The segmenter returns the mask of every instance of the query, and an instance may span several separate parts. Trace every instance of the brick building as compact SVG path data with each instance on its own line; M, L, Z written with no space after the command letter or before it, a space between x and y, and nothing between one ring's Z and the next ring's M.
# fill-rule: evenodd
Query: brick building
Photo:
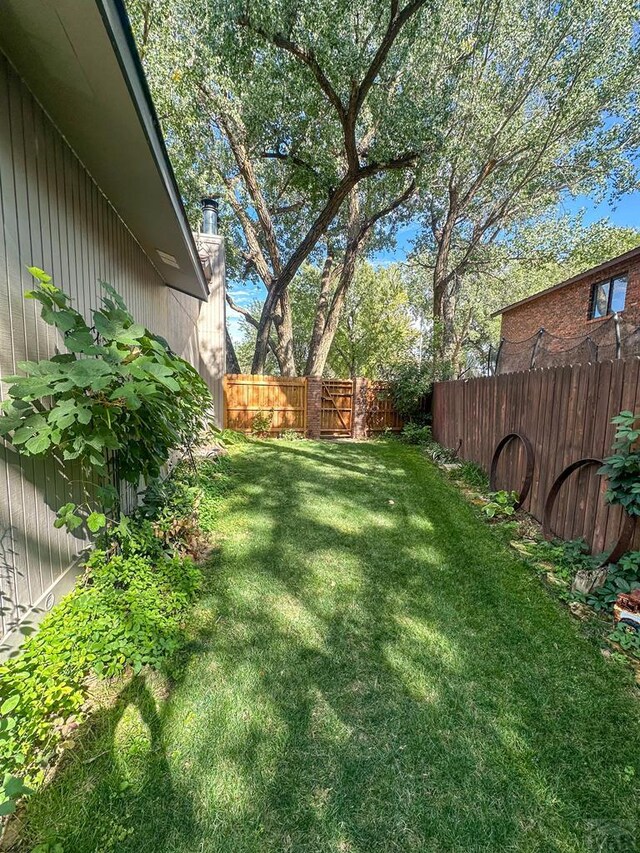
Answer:
M502 315L501 330L501 343L496 363L496 373L504 373L533 368L604 360L640 354L640 246L630 251L538 293L507 306L496 313Z

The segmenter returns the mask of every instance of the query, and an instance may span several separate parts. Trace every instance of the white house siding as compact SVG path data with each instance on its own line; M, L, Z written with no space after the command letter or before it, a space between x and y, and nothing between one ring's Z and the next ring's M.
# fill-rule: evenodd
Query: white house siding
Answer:
M38 303L23 298L23 292L34 284L25 267L34 264L52 274L55 283L71 295L74 305L88 318L100 299L99 279L109 281L124 298L135 319L166 338L175 351L199 368L203 367L200 351L218 351L218 358L209 358L204 375L218 400L224 361L223 269L214 283L213 307L205 305L202 314L219 318L208 331L219 335L218 341L200 341L198 329L203 302L165 287L159 273L0 52L0 375L16 373L18 361L49 358L60 343L58 333L40 320ZM69 583L70 571L84 542L52 527L56 509L69 498L69 486L52 463L22 459L7 446L0 447L0 638L31 612L52 604ZM0 395L6 398L6 385Z

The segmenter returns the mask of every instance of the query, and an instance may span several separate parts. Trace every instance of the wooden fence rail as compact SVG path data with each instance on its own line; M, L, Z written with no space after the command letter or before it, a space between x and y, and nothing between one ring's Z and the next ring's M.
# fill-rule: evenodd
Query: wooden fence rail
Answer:
M224 379L224 427L248 433L253 429L255 416L260 413L272 414L270 434L278 434L286 429L295 430L311 437L361 437L386 430L399 431L402 427L402 420L394 410L389 391L389 383L360 379L351 380L323 379L319 377L279 377L259 375L227 374Z
M527 443L533 460L531 487L523 505L539 522L544 520L545 504L553 484L567 467L581 459L600 460L609 454L615 430L612 420L621 410L640 410L640 358L552 368L501 375L495 377L435 383L432 408L434 438L449 448L458 448L461 459L474 461L489 472L496 448L505 436L515 433L519 437L507 442L497 461L495 475L495 488L521 491L527 474ZM549 528L562 539L585 538L595 554L609 550L622 534L624 517L619 507L610 507L603 500L606 482L596 474L599 465L590 463L574 471L559 488L555 502L548 515ZM640 531L637 526L632 548L640 550Z

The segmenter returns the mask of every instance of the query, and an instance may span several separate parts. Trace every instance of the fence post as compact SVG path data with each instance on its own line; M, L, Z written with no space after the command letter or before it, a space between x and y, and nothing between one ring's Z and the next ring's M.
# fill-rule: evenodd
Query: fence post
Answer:
M616 311L614 314L614 326L615 330L616 350L616 359L621 359L621 343L620 320L619 315Z
M352 438L366 438L367 434L368 383L367 378L357 378L353 380L353 403Z
M316 439L320 438L321 432L322 388L322 378L317 376L311 376L306 378L307 405L307 434L310 439Z
M530 369L533 369L535 365L535 361L540 341L542 337L545 332L544 328L541 328L538 333L532 349L530 364Z

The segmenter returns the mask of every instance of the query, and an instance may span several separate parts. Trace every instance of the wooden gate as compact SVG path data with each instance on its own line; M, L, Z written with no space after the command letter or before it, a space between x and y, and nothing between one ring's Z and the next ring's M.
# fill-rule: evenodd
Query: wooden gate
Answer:
M321 417L321 427L320 432L321 436L352 437L353 412L354 384L352 380L332 380L322 380Z

